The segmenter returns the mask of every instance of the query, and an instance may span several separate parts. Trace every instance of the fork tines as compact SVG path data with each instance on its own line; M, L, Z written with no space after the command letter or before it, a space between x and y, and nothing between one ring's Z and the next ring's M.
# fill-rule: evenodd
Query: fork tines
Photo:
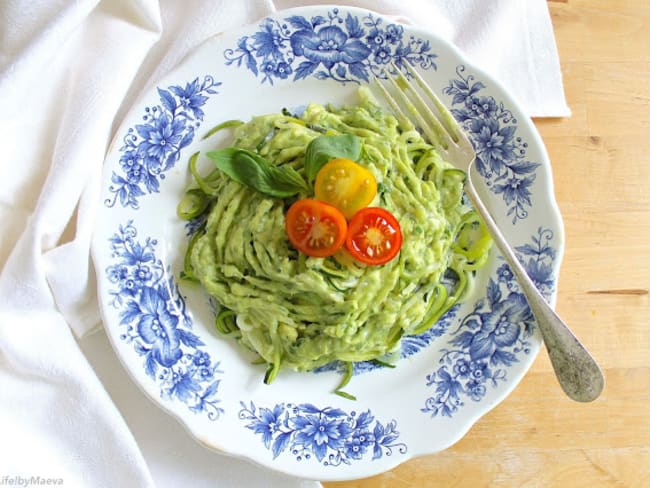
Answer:
M384 69L385 83L374 77L374 85L378 90L396 116L403 130L419 129L432 145L445 149L459 141L455 122L452 115L415 69L409 61L405 60L401 63L406 67L406 75L391 61L389 69ZM416 81L415 85L407 77L411 77ZM430 103L425 102L424 96L428 99Z

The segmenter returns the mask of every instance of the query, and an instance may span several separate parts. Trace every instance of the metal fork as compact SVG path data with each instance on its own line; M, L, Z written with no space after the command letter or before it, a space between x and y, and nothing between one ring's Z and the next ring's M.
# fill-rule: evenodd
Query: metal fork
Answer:
M452 115L412 65L406 63L407 73L412 76L420 90L392 63L391 69L394 74L385 71L387 88L375 77L373 84L397 118L401 128L420 128L424 136L441 154L445 159L466 173L465 193L483 220L496 244L512 270L526 298L540 330L558 381L568 396L576 401L587 402L595 400L604 388L604 377L600 368L594 359L543 297L518 259L475 189L471 176L476 156L472 143ZM431 102L426 103L421 93Z

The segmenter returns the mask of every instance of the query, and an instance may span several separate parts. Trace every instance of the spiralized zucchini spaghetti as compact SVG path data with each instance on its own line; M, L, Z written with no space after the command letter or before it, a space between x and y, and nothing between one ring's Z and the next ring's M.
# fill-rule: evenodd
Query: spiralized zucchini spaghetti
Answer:
M267 383L284 367L304 372L337 361L348 363L389 358L399 347L401 337L425 332L468 291L474 272L486 262L491 242L477 216L463 199L464 172L453 168L416 130L402 131L393 115L379 105L366 88L360 88L358 104L338 107L310 104L299 116L286 112L257 116L233 129L232 147L246 150L280 168L290 168L306 182L294 195L281 197L262 193L216 169L203 177L192 163L196 184L186 193L193 198L191 219L201 215L205 222L193 236L186 257L186 275L196 279L219 306L217 327L257 354L268 366ZM349 134L361 142L357 163L375 176L377 191L371 205L388 210L400 223L403 240L397 257L380 266L370 266L353 259L344 248L329 257L309 257L298 251L287 238L284 219L291 204L302 198L314 197L311 182L305 171L306 148L315 138Z

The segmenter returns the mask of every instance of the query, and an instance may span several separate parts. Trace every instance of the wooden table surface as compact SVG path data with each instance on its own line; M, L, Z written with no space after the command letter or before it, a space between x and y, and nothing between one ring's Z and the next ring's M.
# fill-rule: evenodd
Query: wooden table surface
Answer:
M558 288L557 310L600 363L607 378L604 393L594 403L580 404L567 399L559 387L544 349L513 394L479 421L461 441L443 452L412 460L384 474L363 480L323 484L326 488L489 487L610 487L650 487L650 263L650 0L566 0L549 2L564 78L565 90L573 116L565 119L540 119L534 121L546 145L552 163L556 195L564 219L566 244Z

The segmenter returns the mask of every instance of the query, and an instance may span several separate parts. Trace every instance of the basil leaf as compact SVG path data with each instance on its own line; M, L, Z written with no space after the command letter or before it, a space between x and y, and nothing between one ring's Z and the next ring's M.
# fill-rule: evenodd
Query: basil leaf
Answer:
M361 150L361 142L359 138L352 134L344 134L346 135L328 136L319 136L312 140L307 146L305 156L305 171L308 181L313 181L321 168L329 161L336 158L346 158L354 161L358 160Z
M283 198L292 196L302 191L307 191L306 183L299 173L289 166L274 166L260 155L244 149L232 147L221 150L208 152L207 157L214 161L217 168L236 181L271 197Z

